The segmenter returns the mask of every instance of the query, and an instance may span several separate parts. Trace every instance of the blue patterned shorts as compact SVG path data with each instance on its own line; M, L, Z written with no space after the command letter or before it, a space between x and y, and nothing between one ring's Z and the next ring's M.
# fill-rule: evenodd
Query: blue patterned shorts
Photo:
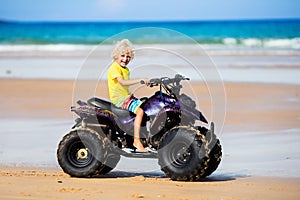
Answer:
M141 101L137 98L132 95L125 97L120 100L116 105L116 106L121 108L124 109L128 110L136 114L137 109L139 108L142 103L142 101Z

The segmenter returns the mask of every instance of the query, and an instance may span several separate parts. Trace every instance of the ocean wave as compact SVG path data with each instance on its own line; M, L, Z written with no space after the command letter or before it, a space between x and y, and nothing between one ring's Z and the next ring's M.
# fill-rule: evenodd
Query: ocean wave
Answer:
M231 38L227 38L221 43L199 43L201 48L209 55L214 56L255 56L259 55L263 56L275 56L273 55L281 56L300 56L299 39L297 41L281 40L272 40L264 41L257 39L248 39L241 41ZM83 44L29 44L25 45L23 44L1 45L0 43L0 57L33 56L68 56L73 57L82 56L86 56L94 50L98 51L100 55L105 54L111 51L114 45L110 44L89 45ZM179 49L185 49L191 53L189 54L194 54L193 49L198 47L193 44L176 44L135 44L135 48L142 48L148 45L155 47L158 45L158 47L175 51Z
M204 46L208 49L212 49L216 48L224 50L246 50L242 48L248 48L248 50L262 50L266 49L281 50L287 49L294 50L300 50L300 37L297 38L285 39L275 39L267 38L269 39L251 38L240 39L232 38L225 38L221 40L196 40L199 44ZM0 52L9 52L32 51L45 51L52 52L67 51L89 51L97 46L101 45L105 45L101 43L95 44L74 44L62 43L60 44L0 44ZM165 43L158 43L154 41L150 42L142 41L141 40L137 41L132 42L137 45L150 45L154 44L169 45L171 44L176 45L186 45L183 43L176 43L176 41Z
M26 44L28 45L22 44L16 44L10 45L4 44L6 45L0 45L0 52L31 52L35 51L42 52L53 52L72 51L88 51L92 50L95 46L96 45L87 45L81 44L83 45L73 44L42 44L44 45L38 44Z
M256 48L260 48L295 49L297 50L300 49L300 37L294 38L233 38L229 37L227 38L203 38L199 39L195 38L194 40L198 43L202 45L213 46L218 46L223 48L234 47ZM3 46L7 45L16 48L21 48L25 49L30 48L36 48L36 50L51 49L54 51L63 50L67 50L76 49L80 50L85 48L102 44L102 42L78 41L70 42L64 43L65 42L58 43L60 42L54 43L50 42L40 43L35 43L35 42L23 44L24 43L1 43ZM146 38L140 39L131 38L131 41L135 44L141 44L139 45L148 44L185 44L186 42L184 39L180 41L180 38Z
M247 38L243 39L229 38L224 38L220 44L222 44L228 47L252 47L271 48L285 48L296 49L300 49L300 37L296 38L292 38L290 39L284 38L280 38L276 39L270 38L263 39L257 38Z

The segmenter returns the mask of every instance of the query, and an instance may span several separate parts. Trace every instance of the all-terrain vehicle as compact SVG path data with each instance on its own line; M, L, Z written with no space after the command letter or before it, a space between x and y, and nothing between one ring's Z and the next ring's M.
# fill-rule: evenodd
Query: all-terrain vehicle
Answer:
M64 172L74 177L90 177L108 173L115 167L119 161L121 156L139 158L157 158L162 171L173 180L188 181L195 181L210 175L216 170L221 160L222 153L220 142L214 132L214 124L210 122L210 127L206 128L208 122L201 112L196 109L196 103L190 97L185 94L179 94L182 87L181 81L190 79L178 74L173 78L166 77L155 79L151 79L148 86L159 86L159 90L152 96L142 98L143 103L140 107L145 111L140 134L143 145L151 149L151 151L144 153L136 152L133 146L133 123L136 115L128 111L116 107L108 101L94 97L85 102L79 100L77 107L72 106L71 110L79 116L75 121L75 123L70 132L63 137L58 146L57 154L58 162ZM201 124L196 126L196 121Z

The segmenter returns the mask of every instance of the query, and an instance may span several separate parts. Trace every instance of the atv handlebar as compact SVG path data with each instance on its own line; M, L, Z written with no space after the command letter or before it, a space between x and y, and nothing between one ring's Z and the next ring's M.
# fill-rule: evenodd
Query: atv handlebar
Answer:
M149 84L151 86L155 86L160 84L164 84L165 85L177 83L178 84L181 82L179 81L186 80L190 80L190 79L183 76L179 74L176 74L174 78L170 78L166 77L158 78L150 79Z
M182 87L180 83L183 80L190 80L190 79L179 74L176 74L174 78L165 77L159 78L150 79L149 83L146 85L150 87L157 86L161 86L170 93L173 94L179 94L180 88ZM144 84L146 83L142 80L141 80L140 84Z

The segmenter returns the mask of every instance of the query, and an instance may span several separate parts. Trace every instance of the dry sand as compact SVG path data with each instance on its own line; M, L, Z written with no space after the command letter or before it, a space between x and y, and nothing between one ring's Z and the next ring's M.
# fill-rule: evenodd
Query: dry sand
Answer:
M2 168L0 174L1 178L0 183L0 197L5 200L14 199L43 199L47 200L66 199L78 199L82 200L103 199L144 199L155 200L159 199L180 200L198 200L219 199L228 200L251 199L289 200L294 199L299 199L300 191L300 180L298 179L247 177L249 178L227 179L206 179L199 182L179 182L171 181L167 178L160 178L140 176L115 177L113 176L94 178L71 178L58 170L7 168Z
M163 177L157 177L145 174L119 174L113 172L105 177L89 178L85 179L71 178L59 169L27 168L8 167L2 166L0 170L0 199L47 199L51 200L58 199L174 199L182 200L198 199L226 199L230 200L239 199L300 199L300 183L299 174L295 174L295 178L255 177L232 177L224 175L211 177L199 182L175 182ZM300 119L300 85L281 85L234 83L225 83L227 98L227 113L224 130L232 132L265 131L274 130L299 129ZM72 103L73 82L58 80L28 80L0 79L0 119L50 118L63 119L73 117L69 109ZM199 100L203 113L209 113L210 99L205 97ZM203 89L201 83L194 83L193 87L196 91L205 96L207 91ZM95 95L107 98L107 90Z

